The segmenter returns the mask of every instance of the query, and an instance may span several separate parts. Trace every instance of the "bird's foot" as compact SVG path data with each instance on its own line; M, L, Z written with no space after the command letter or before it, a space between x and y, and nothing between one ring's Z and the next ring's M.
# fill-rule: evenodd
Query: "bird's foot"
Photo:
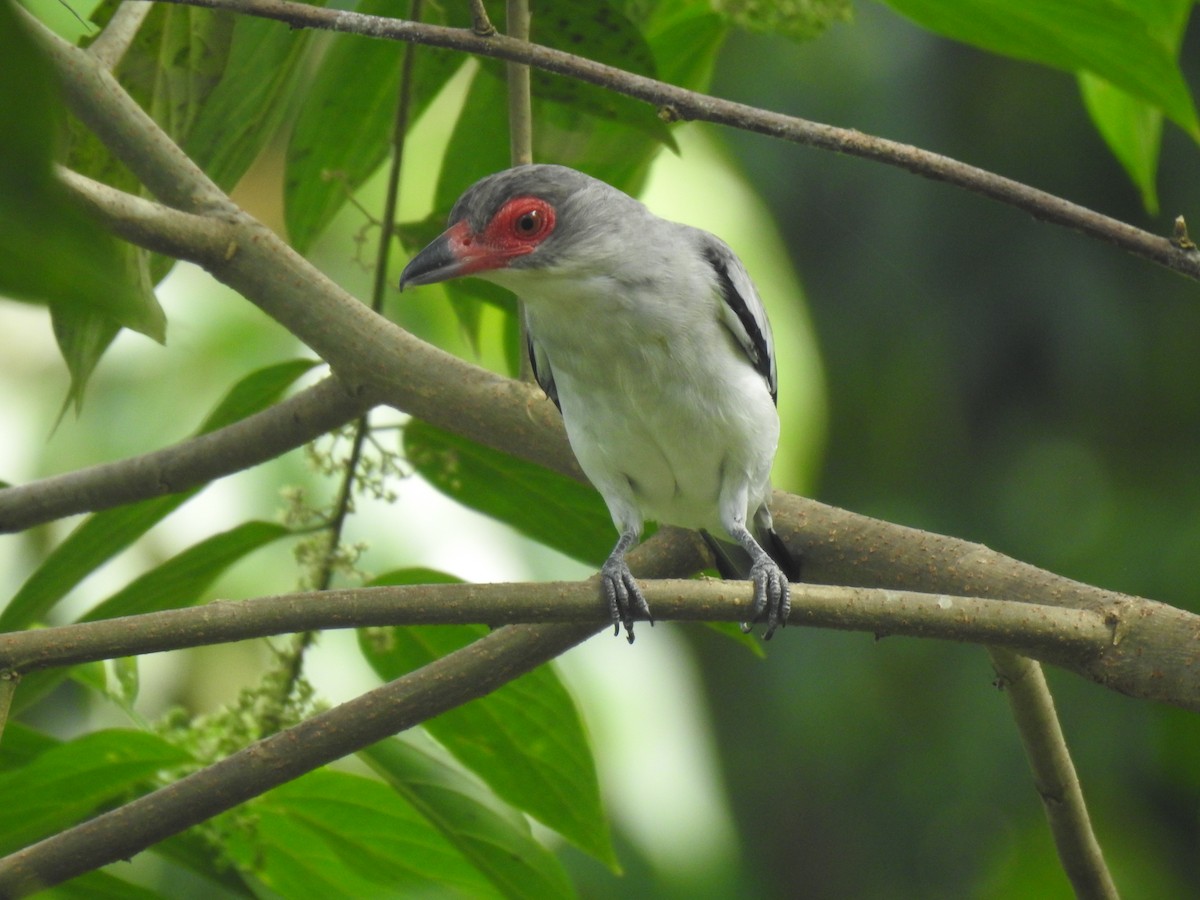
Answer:
M748 576L754 584L754 597L750 621L742 624L743 633L751 631L755 623L765 622L766 628L763 634L763 640L770 640L777 627L785 626L790 609L790 593L788 581L780 567L772 560L765 555L752 565Z
M652 627L654 623L647 603L624 559L619 557L610 557L600 570L601 583L614 625L614 636L620 633L620 627L624 625L629 643L634 642L634 614L639 613L645 617Z

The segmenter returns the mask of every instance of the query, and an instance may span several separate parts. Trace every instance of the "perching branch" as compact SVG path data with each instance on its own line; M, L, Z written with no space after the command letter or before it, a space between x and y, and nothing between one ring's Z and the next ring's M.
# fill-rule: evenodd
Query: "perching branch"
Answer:
M165 0L171 2L229 11L276 20L295 28L314 28L424 44L519 63L588 82L657 106L663 114L676 119L706 121L895 166L933 180L945 182L1022 209L1040 220L1071 228L1194 279L1200 279L1200 250L1183 248L1169 240L1016 181L919 148L852 130L826 125L695 92L540 45L526 43L501 34L482 35L474 31L372 16L281 0Z
M428 585L348 589L267 597L0 635L0 670L24 675L40 669L300 631L389 625L481 623L489 625L546 622L606 623L609 615L593 581L560 583L472 585ZM1111 607L1086 609L1040 603L889 589L796 584L789 625L862 631L878 636L909 636L975 643L1004 648L1062 667L1114 690L1200 711L1200 685L1165 675L1158 662L1163 656L1193 653L1200 629L1200 617L1156 604L1115 596ZM748 585L738 581L644 581L643 588L658 621L744 621L753 595ZM700 543L689 532L663 528L653 545L663 569L676 575L705 566ZM1002 567L1023 566L996 554L992 564ZM1057 577L1026 566L1037 577Z

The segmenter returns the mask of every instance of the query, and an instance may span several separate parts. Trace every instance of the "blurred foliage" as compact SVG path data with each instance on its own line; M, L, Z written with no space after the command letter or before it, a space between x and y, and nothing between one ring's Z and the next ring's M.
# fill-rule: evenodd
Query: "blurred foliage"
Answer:
M144 883L170 885L174 896L402 896L429 890L463 896L603 895L812 897L1063 896L1068 892L1005 708L979 649L791 630L765 662L708 630L682 628L696 653L739 844L717 876L665 872L625 830L610 833L586 728L560 677L546 668L430 725L433 741L388 741L361 754L372 773L320 771L271 792L211 825L164 842ZM817 496L857 511L968 538L1081 580L1200 610L1192 573L1200 531L1193 461L1200 423L1196 343L1200 312L1192 284L977 199L885 168L734 133L729 143L779 220L805 280L829 380L830 442ZM1185 2L892 0L890 6L936 33L1042 66L1021 65L931 36L879 6L864 6L851 28L844 4L585 0L568 5L534 1L534 39L675 83L723 95L911 142L1017 178L1165 234L1173 211L1194 209L1196 35ZM88 289L73 262L106 255L109 242L62 201L49 174L64 130L72 166L126 190L134 178L79 127L61 128L58 101L31 42L0 26L0 67L19 65L32 92L1 111L0 161L12 161L0 189L0 220L40 226L0 232L0 289L51 304L76 402L93 377L88 411L30 464L28 477L154 449L223 395L204 432L269 405L313 367L273 325L211 288L202 307L171 313L183 337L149 379L120 325L162 336L151 288L172 264L123 249L96 263ZM367 246L391 145L402 54L385 42L291 31L273 22L161 5L151 12L116 74L222 188L277 187L275 215L296 246L361 295L368 281L347 247ZM224 494L219 526L195 516L172 542L161 534L166 517L205 498L197 491L97 514L66 531L36 528L15 538L19 572L0 624L23 628L287 589L301 576L284 554L297 529L267 523L280 486L306 477L293 454L273 470L270 485ZM1115 877L1130 897L1197 893L1200 720L1056 677L1059 706ZM91 708L126 711L148 684L125 663L26 678L0 751L9 847L60 829L199 762L192 749L151 733L95 727ZM447 495L545 545L594 562L612 539L595 494L416 422L402 436L411 467ZM432 233L464 186L507 163L502 66L419 49L411 112L445 119L446 149L408 165L427 197L405 207L408 250ZM635 193L674 135L647 107L559 77L537 77L534 102L537 158L577 166ZM395 315L416 334L511 371L514 304L466 283L450 294L457 320L408 304ZM364 632L358 659L390 679L470 638L466 628ZM80 878L60 895L154 896L117 869ZM379 583L438 579L387 544ZM554 828L573 845L551 853L528 817ZM465 3L428 13L466 25ZM395 15L395 4L361 0L360 11ZM40 448L38 428L21 426L19 443ZM216 679L221 666L194 672L194 684ZM779 334L781 354L806 345ZM644 759L651 773L678 760Z

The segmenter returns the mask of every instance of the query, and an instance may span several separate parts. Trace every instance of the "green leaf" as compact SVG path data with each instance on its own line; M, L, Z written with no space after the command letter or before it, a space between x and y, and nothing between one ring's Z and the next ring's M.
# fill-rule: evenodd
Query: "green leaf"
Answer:
M783 36L799 41L807 41L819 36L834 23L851 21L853 17L853 8L849 0L761 0L718 0L715 7L738 27L751 31Z
M7 2L0 5L0 80L9 85L20 85L20 90L8 90L0 111L0 184L0 292L12 298L50 304L54 310L79 316L98 315L162 341L165 334L165 318L153 297L142 294L137 283L130 280L120 250L121 244L75 206L51 172L64 119L64 107L53 79L52 69Z
M18 630L44 618L48 611L80 581L139 537L203 488L196 488L179 494L154 498L94 514L79 524L65 540L54 549L30 576L0 615L0 631ZM236 421L275 402L287 387L317 363L310 360L294 360L263 368L241 379L206 419L197 433L205 433Z
M44 619L49 610L73 588L105 562L126 548L158 522L196 493L199 488L181 494L151 499L94 514L82 522L53 550L30 576L0 615L0 631L17 630Z
M1150 215L1157 215L1159 207L1156 186L1157 168L1162 132L1162 114L1160 110L1101 79L1087 73L1081 73L1078 77L1082 96L1089 115L1097 129L1140 193L1143 205Z
M574 702L552 666L542 666L487 695L427 721L424 726L434 737L506 801L528 813L592 855L616 869L616 859L600 797L597 776L586 732ZM488 634L482 626L422 626L359 630L359 640L364 656L383 680L392 680L457 650ZM371 584L449 583L456 580L442 574L419 569L392 573Z
M663 81L689 89L702 91L708 88L717 54L729 30L726 19L712 11L704 5L685 0L652 4L649 17L640 25L657 62L659 76Z
M321 360L305 359L296 359L274 364L255 371L239 380L221 400L196 431L197 435L217 430L260 411L276 403L297 380L316 366L322 365Z
M596 490L536 465L511 457L416 420L405 426L404 451L416 470L435 487L464 505L511 525L523 534L579 560L598 566L606 559L613 542L613 524L604 504Z
M1158 213L1158 201L1156 187L1157 166L1162 134L1162 111L1144 100L1134 96L1097 76L1084 72L1078 76L1085 105L1096 127L1141 194L1143 205L1152 216ZM1192 0L1146 0L1138 8L1153 36L1171 50L1172 58L1177 57L1193 4Z
M569 4L546 0L532 0L530 36L533 42L568 52L579 53L594 61L652 78L657 78L656 59L640 30L618 6L606 0L574 0ZM653 106L591 84L533 68L530 75L532 96L539 103L534 115L534 123L545 124L547 115L557 118L564 128L572 129L592 119L607 120L640 132L657 142L676 149L670 131ZM482 68L502 84L506 84L505 65L498 62L483 59ZM466 27L466 8L459 6L451 20ZM494 21L503 21L503 4L492 3ZM544 151L535 135L535 150Z
M163 900L164 894L142 887L124 879L111 875L104 871L93 871L38 893L39 900L111 900Z
M478 870L423 817L393 791L388 791L373 779L321 769L271 791L246 806L254 820L254 829L239 830L229 840L229 851L242 868L280 896L295 900L337 898L436 896L473 898L498 896Z
M87 613L80 621L92 621L189 606L199 601L209 586L231 565L255 550L291 534L291 530L277 523L250 521L203 540L140 576Z
M391 739L372 746L358 753L386 782L421 813L507 897L534 899L576 896L559 861L534 839L525 820L461 773L429 753L401 740Z
M214 87L180 143L189 156L224 190L231 190L274 136L299 101L304 83L305 63L315 32L292 30L278 22L223 12L236 20L220 81Z
M1072 73L1089 72L1158 108L1195 139L1200 139L1200 125L1188 87L1177 65L1175 48L1164 38L1161 28L1165 8L1175 6L1176 0L968 0L887 0L890 6L930 30L989 51L1058 68Z
M132 730L106 730L93 733L48 749L27 765L0 774L0 794L5 800L0 806L0 853L7 853L82 820L106 805L136 793L164 769L190 762L190 756L155 736Z
M288 144L285 178L285 219L291 243L303 254L352 195L386 160L391 149L406 46L389 41L370 40L354 35L336 35L313 78L313 85L301 107ZM465 60L460 54L421 46L414 57L409 120L414 121ZM364 0L354 8L365 15L397 15L394 0ZM425 21L438 21L436 10L427 10Z
M144 21L116 69L117 77L129 93L176 142L190 133L195 122L224 73L229 54L236 17L228 13L168 4L154 7Z

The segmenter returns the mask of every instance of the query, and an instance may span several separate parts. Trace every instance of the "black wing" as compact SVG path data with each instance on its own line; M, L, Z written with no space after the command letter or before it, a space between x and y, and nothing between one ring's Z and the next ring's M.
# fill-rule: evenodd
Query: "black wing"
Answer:
M544 392L554 403L561 413L561 405L550 364L540 345L535 341L527 325L526 330L526 349L535 378Z
M702 252L714 271L722 298L721 314L723 324L730 330L748 358L767 383L772 399L777 402L777 375L772 332L763 304L745 268L730 248L714 236L701 231L704 239Z

